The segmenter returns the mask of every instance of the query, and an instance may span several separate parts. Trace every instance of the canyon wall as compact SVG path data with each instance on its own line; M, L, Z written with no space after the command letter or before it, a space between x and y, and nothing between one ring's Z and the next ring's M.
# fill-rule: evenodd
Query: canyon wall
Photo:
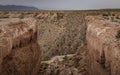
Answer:
M115 22L111 22L102 18L98 16L88 16L87 18L86 16L87 26L86 37L87 43L87 47L89 51L88 56L89 57L88 64L89 73L91 73L88 75L120 75L120 42L119 38L116 38L117 32L120 28L120 24Z
M39 66L40 68L41 53L40 48L37 42L37 29L36 20L32 18L28 18L30 19L1 19L0 26L0 75L36 75L38 71Z

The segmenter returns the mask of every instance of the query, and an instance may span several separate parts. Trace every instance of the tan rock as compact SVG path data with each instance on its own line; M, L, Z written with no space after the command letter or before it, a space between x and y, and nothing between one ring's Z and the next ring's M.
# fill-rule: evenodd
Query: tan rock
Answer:
M36 20L35 20L31 18L32 19L28 19L18 20L14 23L15 22L10 23L10 22L4 25L1 25L4 23L0 23L1 24L0 27L0 75L36 75L37 72L40 64L41 54L40 48L37 42L37 29Z
M120 28L120 25L118 23L114 23L106 20L104 20L101 18L96 16L92 17L94 16L90 16L86 18L87 22L87 32L86 36L89 52L89 63L88 61L89 71L90 75L120 75L120 45L119 47L120 40L115 37L117 32Z

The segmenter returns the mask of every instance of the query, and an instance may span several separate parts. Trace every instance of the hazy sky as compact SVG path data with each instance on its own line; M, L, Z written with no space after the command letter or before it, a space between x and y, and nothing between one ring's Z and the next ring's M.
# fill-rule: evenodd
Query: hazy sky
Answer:
M88 9L98 9L113 8L120 8L120 0L0 0L0 4L5 5L5 4L14 5L21 5L34 6L40 9L59 9L63 10L66 9L70 10L75 9L73 10Z

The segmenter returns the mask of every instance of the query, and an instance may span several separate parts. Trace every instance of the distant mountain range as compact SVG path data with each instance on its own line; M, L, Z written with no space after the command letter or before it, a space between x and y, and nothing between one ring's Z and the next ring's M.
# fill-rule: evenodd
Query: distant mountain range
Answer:
M26 6L18 5L0 5L0 10L40 10L38 8L30 6Z

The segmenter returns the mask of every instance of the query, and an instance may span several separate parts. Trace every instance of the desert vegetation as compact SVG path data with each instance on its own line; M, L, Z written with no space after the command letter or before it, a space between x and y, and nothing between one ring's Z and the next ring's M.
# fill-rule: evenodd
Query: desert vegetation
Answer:
M120 38L120 30L118 30L116 36L116 38Z

